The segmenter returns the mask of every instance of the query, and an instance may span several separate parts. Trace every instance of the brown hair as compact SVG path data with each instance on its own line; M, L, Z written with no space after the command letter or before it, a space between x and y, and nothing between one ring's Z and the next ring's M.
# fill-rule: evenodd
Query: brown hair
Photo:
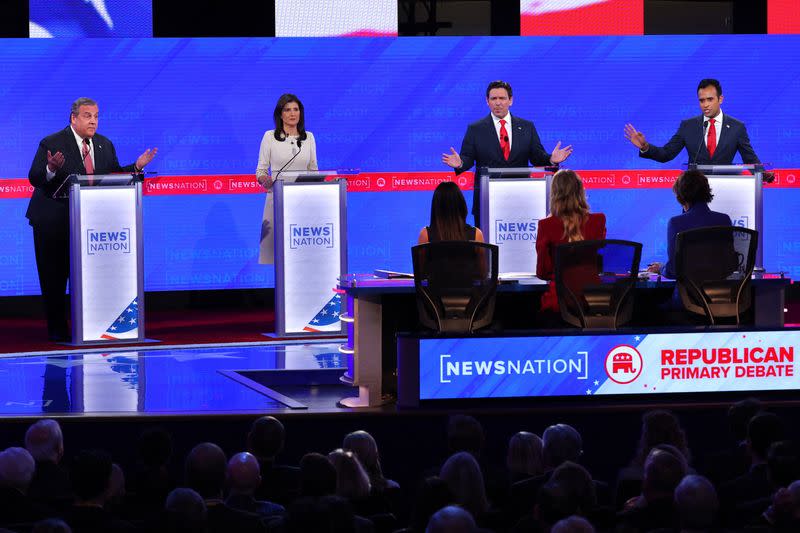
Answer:
M439 241L466 240L466 224L467 208L463 194L457 184L448 180L439 184L434 191L431 207L430 230L434 232Z
M584 239L581 232L581 228L589 213L589 208L580 176L575 171L563 169L555 173L552 180L550 195L550 208L551 214L560 218L564 226L564 238L569 242L580 241Z

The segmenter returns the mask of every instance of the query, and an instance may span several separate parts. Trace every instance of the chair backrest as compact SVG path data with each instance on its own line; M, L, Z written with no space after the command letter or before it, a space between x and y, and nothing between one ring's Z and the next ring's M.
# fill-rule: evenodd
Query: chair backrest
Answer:
M562 318L569 323L582 328L615 328L631 320L633 307L633 289L637 280L642 248L642 244L623 240L605 239L603 240L581 241L562 244L556 247L555 260L555 283Z
M498 276L498 247L492 244L470 241L438 241L412 247L412 257L419 318L422 325L435 331L461 333L474 331L491 323L493 317Z
M684 307L689 311L706 317L712 325L718 318L735 317L738 325L741 314L752 305L750 281L754 268L758 237L758 231L732 226L713 226L688 230L677 234L675 259L678 290Z

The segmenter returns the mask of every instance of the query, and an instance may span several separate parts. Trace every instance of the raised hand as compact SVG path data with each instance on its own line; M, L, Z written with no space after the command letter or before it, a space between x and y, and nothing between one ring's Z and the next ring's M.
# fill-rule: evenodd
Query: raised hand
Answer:
M561 148L561 142L559 141L553 150L551 154L550 161L554 164L558 164L562 162L568 158L574 150L571 145Z
M453 168L458 168L462 166L462 161L459 154L451 146L451 153L442 153L442 161L447 165Z
M135 165L137 169L142 170L146 165L150 163L157 154L158 148L148 149L137 158Z
M65 157L60 151L53 154L48 150L47 153L47 167L50 172L55 172L62 167L65 161Z
M629 123L624 126L624 132L625 138L631 142L635 146L641 150L646 150L649 146L643 133L636 130L636 128L631 124Z

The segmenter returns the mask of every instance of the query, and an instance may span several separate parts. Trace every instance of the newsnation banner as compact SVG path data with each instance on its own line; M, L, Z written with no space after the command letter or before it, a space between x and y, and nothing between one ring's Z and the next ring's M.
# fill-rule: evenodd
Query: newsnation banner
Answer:
M795 354L800 342L798 331L738 332L691 333L473 338L419 339L420 399L505 398L515 397L690 393L705 392L791 390L800 388Z

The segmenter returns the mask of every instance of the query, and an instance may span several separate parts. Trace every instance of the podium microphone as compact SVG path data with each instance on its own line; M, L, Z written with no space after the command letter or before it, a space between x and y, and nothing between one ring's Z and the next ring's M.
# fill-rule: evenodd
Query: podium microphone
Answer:
M300 154L301 150L301 140L297 141L298 150L280 169L276 174L272 182L277 181L277 180L286 167Z
M697 159L699 155L700 150L704 145L703 139L705 138L705 133L709 123L709 121L703 121L702 133L699 145L694 157L693 161L690 161L690 165L692 164L697 166Z

